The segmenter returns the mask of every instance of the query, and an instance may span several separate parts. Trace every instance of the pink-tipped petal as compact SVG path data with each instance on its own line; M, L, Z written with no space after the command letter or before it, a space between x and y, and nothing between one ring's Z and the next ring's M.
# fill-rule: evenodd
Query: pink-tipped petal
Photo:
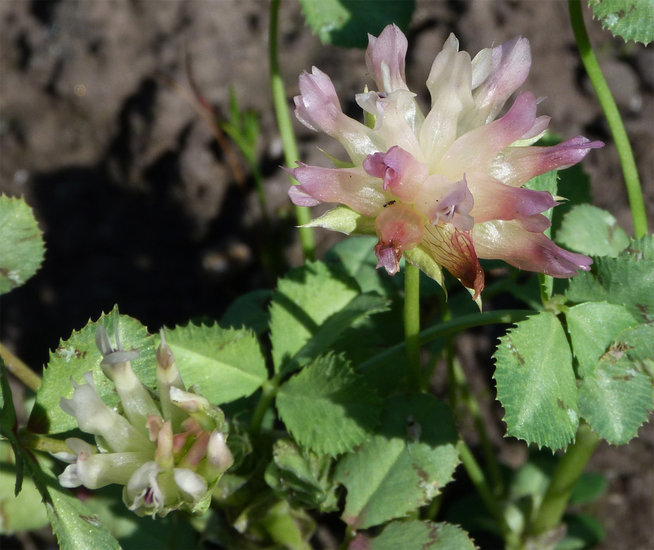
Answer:
M317 68L312 66L312 73L303 72L299 78L300 95L293 97L296 107L295 114L299 121L314 131L321 130L331 135L335 133L339 118L344 116L333 84L329 76Z
M389 199L387 195L382 192L381 186L376 178L369 175L361 168L341 169L316 167L301 164L292 171L293 175L302 185L289 188L289 195L295 204L306 206L312 205L311 199L320 203L338 203L343 204L366 216L375 216Z
M524 82L529 72L531 64L531 54L528 39L521 37L516 38L492 49L491 60L491 68L489 74L485 80L475 91L474 95L477 108L486 116L486 120L480 121L483 123L493 119L501 109L506 101Z
M418 191L422 183L428 175L427 166L418 161L408 152L398 146L393 146L385 153L375 153L367 157L363 163L364 170L370 175L382 179L383 189L392 192L396 197L410 202Z
M519 95L509 111L501 118L491 123L468 132L456 140L443 156L438 165L439 172L455 180L461 179L464 173L475 172L485 172L492 160L504 149L527 133L534 125L536 118L536 100L533 94L526 92Z
M542 115L537 117L534 122L533 126L529 129L527 133L520 137L521 140L536 140L540 138L542 134L546 131L550 123L551 117L546 115Z
M451 224L444 224L424 228L425 232L422 244L438 264L444 267L466 287L474 290L474 300L478 297L484 287L484 273L479 263L473 242L468 232L464 232L457 229Z
M526 231L517 221L493 221L482 224L476 224L473 233L476 250L480 258L491 259L500 259L520 269L542 273L559 278L563 278L576 275L579 270L589 270L592 261L588 256L567 251L559 247L543 234Z
M416 207L425 214L433 225L445 223L450 223L462 231L469 231L474 226L474 220L470 213L474 204L474 198L468 187L465 177L455 183L442 176L435 175L429 177L425 182L416 201Z
M410 208L400 203L394 203L386 207L377 217L375 225L379 240L374 250L378 258L377 268L384 267L390 276L396 274L399 270L399 264L403 251L413 248L419 244L423 235L423 223L419 216Z
M367 68L374 78L379 90L388 93L401 89L408 90L405 80L405 60L408 44L406 37L396 25L392 24L385 27L378 38L368 34L369 43L365 56Z
M299 80L300 95L294 97L296 118L312 130L320 130L335 138L343 145L353 162L360 163L367 154L380 149L374 144L375 137L371 129L347 116L343 113L333 84L329 76L313 66L311 74L304 72L300 75Z
M288 193L289 197L294 204L298 206L310 207L318 205L321 201L317 200L305 191L301 185L294 185L289 188Z
M543 221L532 217L548 210L558 204L549 192L509 186L504 184L492 177L478 173L468 175L468 185L475 199L475 205L471 213L477 224L493 220L501 220L524 219L531 229L541 232L550 225L545 217L545 227L542 226Z
M502 181L507 185L518 186L522 185L535 176L554 170L565 169L581 161L588 153L592 149L604 147L604 143L600 141L592 141L582 136L576 136L557 145L549 147L520 147L508 148L501 153L492 164L490 172L493 176Z

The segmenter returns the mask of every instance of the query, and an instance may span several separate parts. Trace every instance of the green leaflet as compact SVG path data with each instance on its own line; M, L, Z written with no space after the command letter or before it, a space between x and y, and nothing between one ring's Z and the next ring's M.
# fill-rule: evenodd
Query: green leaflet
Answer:
M637 326L637 322L631 314L622 306L605 302L587 302L567 309L566 318L574 353L579 363L579 375L583 377L594 370L600 358L623 330Z
M13 198L1 194L0 199L0 295L4 294L26 282L39 268L44 258L45 248L41 232L31 209L22 198Z
M635 369L632 363L619 352L609 352L590 376L584 378L579 388L579 411L595 432L611 444L624 444L637 435L638 428L647 420L653 399L652 383L649 377Z
M557 233L557 241L573 250L594 256L616 256L629 245L629 238L622 228L618 225L616 220L609 212L588 204L575 206L564 218L561 227Z
M494 356L496 367L494 378L496 382L498 399L506 411L504 419L509 435L553 449L563 448L572 441L578 424L576 380L572 366L572 356L563 328L555 315L549 312L542 312L519 323L502 338Z
M190 323L166 332L166 339L174 355L183 381L186 387L195 386L198 392L215 405L226 403L251 394L258 389L268 376L264 358L255 335L249 330L224 329L218 325L195 325Z
M432 396L424 394L410 397L397 395L389 399L385 404L380 427L372 438L354 451L341 459L335 473L335 479L346 487L347 494L343 520L358 529L380 524L391 519L403 517L432 500L451 479L459 460L455 446L457 438L450 409Z
M270 309L271 320L270 324L273 362L276 372L291 372L309 360L323 353L335 349L335 343L348 328L359 321L375 313L383 311L388 307L385 298L371 294L361 294L357 284L339 265L330 265L319 262L312 262L292 271L285 277L279 280L277 289L274 293Z
M280 417L297 442L301 445L317 453L325 453L333 456L350 450L370 437L370 433L377 424L381 410L381 402L377 395L366 388L362 377L354 372L350 366L342 357L331 355L315 360L281 386L277 395L276 404Z
M570 280L569 287L566 293L566 297L573 302L602 301L625 306L630 313L641 322L649 322L654 321L654 265L654 258L652 254L654 236L649 235L639 241L634 241L616 257L601 257L595 258L590 272L581 273Z
M368 43L367 34L378 35L386 25L393 23L405 28L408 24L415 7L415 0L301 0L302 10L309 25L322 42L344 47L354 47L365 48Z
M588 4L592 9L593 17L599 19L603 27L626 41L632 40L648 45L654 38L654 0L588 0Z
M450 550L473 550L476 546L470 539L465 531L455 525L447 523L436 523L427 521L409 520L407 521L393 521L386 526L380 535L373 537L360 533L356 537L350 547L363 548L374 550L422 550L427 549Z

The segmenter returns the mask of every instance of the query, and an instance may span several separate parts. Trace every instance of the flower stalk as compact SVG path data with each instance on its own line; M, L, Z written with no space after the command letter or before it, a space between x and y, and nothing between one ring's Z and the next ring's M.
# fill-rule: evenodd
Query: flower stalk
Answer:
M415 265L407 264L405 272L405 291L403 317L404 318L406 360L406 372L409 391L419 393L423 390L420 354L420 271Z
M583 64L603 110L617 149L628 195L633 220L635 237L640 238L648 234L647 216L641 186L633 153L624 125L615 101L608 85L604 77L591 45L584 22L580 0L569 0L568 4L572 27Z
M286 94L278 57L278 24L280 0L271 0L270 7L269 40L269 58L270 80L276 117L284 152L286 166L294 166L299 159L299 154L292 126L290 111L287 103ZM315 241L312 228L300 227L299 232L301 245L305 258L310 260L315 258ZM303 226L309 223L311 219L309 209L296 205L296 216L298 225Z

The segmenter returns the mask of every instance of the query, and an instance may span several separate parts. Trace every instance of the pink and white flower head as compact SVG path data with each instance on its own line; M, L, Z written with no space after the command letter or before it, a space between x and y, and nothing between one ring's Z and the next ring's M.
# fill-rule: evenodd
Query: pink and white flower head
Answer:
M112 347L105 329L99 325L95 341L103 357L101 364L103 372L113 383L121 402L121 413L109 408L98 395L91 372L84 373L85 384L74 384L73 398L60 400L61 408L76 419L80 430L96 436L96 447L78 438L68 438L66 443L72 453L59 454L59 458L70 463L59 477L60 484L65 487L84 486L96 490L109 484L123 484L123 499L126 506L138 515L164 516L172 510L182 509L194 512L205 511L210 502L212 492L222 475L233 464L233 456L227 444L223 428L224 415L205 398L185 390L171 350L162 331L157 357L158 400L152 396L133 371L131 363L140 353L122 349L116 332L116 350Z
M343 205L309 224L347 232L373 230L379 239L375 249L379 265L391 275L397 273L402 255L442 284L442 266L463 283L477 299L485 284L479 258L503 260L518 268L566 278L590 267L591 258L561 249L542 233L551 223L542 213L558 204L550 193L522 187L529 179L552 170L566 168L579 162L591 149L602 147L604 143L578 136L552 147L532 146L546 131L550 117L536 115L538 99L529 92L519 93L505 114L496 118L511 95L525 82L532 61L528 39L519 37L497 47L481 50L474 59L459 49L458 39L451 34L434 61L426 83L431 95L431 109L425 117L404 79L407 39L396 25L389 25L377 38L370 36L365 58L369 73L374 77L378 90L355 95L358 105L375 121L373 129L343 114L332 80L315 66L310 74L305 72L299 78L300 95L294 97L297 118L310 129L324 132L341 142L354 166L346 168L325 168L301 164L291 172L300 184L289 189L290 200L301 207L333 202Z

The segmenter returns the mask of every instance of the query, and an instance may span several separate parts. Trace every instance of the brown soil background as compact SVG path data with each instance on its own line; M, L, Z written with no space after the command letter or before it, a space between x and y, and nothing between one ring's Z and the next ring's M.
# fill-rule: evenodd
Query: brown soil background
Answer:
M271 285L258 259L262 239L262 217L251 179L238 186L209 128L179 93L164 84L164 76L186 85L185 56L190 56L197 85L211 105L226 112L230 85L235 88L242 106L261 114L260 156L275 236L283 246L287 264L297 264L300 256L286 191L288 185L271 105L267 68L268 3L261 0L0 0L0 192L24 196L34 209L48 244L45 265L28 284L1 298L0 337L31 365L42 365L60 339L118 303L122 312L138 317L152 329L200 317L219 317L231 300L246 290ZM420 0L409 30L408 79L411 89L424 92L424 81L434 56L451 31L471 53L521 34L531 40L533 68L524 88L546 98L538 112L552 116L551 129L565 137L580 134L607 142L605 150L591 153L583 163L590 174L595 204L612 212L627 231L633 230L617 157L598 105L580 63L563 1ZM654 430L651 424L640 429L640 438L619 449L602 444L589 465L609 477L609 490L590 510L608 529L604 549L653 549ZM644 187L650 221L654 210L654 50L612 38L587 16L589 32L631 138ZM353 110L352 96L369 80L361 51L322 46L305 25L297 1L285 1L281 11L281 58L289 97L297 93L297 74L315 64L331 76L346 109ZM490 372L488 341L470 338L459 341L470 370ZM334 152L332 144L297 124L302 160L318 163L318 145ZM519 456L497 436L507 458ZM488 395L489 418L496 417ZM330 240L320 234L322 251Z

